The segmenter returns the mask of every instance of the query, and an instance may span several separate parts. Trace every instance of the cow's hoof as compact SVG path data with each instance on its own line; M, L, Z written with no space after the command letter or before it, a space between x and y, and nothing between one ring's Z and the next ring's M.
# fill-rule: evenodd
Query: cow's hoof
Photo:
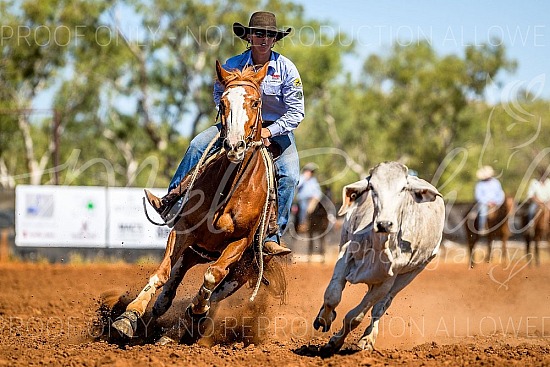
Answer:
M326 320L319 316L315 319L313 325L316 330L318 330L322 327L322 332L327 332L330 330L332 322L335 320L336 316L336 312L337 311L333 310L330 315L330 316L329 320Z
M128 338L132 338L137 328L137 321L138 317L137 314L132 311L126 311L115 320L112 325L121 335Z
M171 338L167 336L163 336L154 344L158 345L162 345L162 346L176 343L176 341Z
M322 358L327 358L332 356L338 351L336 347L332 344L330 342L326 344L319 349L319 356Z

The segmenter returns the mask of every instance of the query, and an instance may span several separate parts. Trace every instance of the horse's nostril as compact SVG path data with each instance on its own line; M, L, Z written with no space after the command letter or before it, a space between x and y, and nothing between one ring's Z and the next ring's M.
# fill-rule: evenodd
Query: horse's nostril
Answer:
M223 147L227 152L231 151L231 146L228 140L229 139L224 139L223 142Z
M242 151L245 150L246 146L246 142L245 144L244 140L239 140L236 146L236 150L238 151Z

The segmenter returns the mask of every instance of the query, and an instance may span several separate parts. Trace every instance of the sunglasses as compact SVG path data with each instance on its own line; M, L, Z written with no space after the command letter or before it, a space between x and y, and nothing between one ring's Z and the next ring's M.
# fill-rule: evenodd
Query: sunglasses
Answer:
M271 38L275 38L277 34L277 32L271 31L265 31L257 30L253 32L254 35L259 38L266 38L264 37Z

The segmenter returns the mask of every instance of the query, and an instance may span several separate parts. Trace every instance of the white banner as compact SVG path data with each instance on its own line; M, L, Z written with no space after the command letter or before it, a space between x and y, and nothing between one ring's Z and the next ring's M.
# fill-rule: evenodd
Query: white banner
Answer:
M142 189L132 188L107 188L107 209L109 213L107 243L109 248L165 248L170 229L165 226L157 226L150 223L146 218L143 207L143 201L144 193ZM147 204L150 217L159 223L161 220L154 210ZM161 196L166 194L166 189L150 189L153 194Z
M76 247L105 247L106 243L106 189L101 187L48 186L17 185L16 190L16 236L15 241L17 246Z

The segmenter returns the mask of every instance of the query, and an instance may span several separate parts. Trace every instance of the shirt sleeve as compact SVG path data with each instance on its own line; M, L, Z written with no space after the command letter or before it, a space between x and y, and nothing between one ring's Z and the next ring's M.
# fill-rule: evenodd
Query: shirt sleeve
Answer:
M223 85L217 80L215 80L213 90L213 98L216 108L217 110L224 90L224 89Z
M305 114L304 100L303 87L299 73L294 64L290 63L282 88L283 100L286 107L286 112L271 125L268 127L273 137L286 134L294 130L304 118Z

